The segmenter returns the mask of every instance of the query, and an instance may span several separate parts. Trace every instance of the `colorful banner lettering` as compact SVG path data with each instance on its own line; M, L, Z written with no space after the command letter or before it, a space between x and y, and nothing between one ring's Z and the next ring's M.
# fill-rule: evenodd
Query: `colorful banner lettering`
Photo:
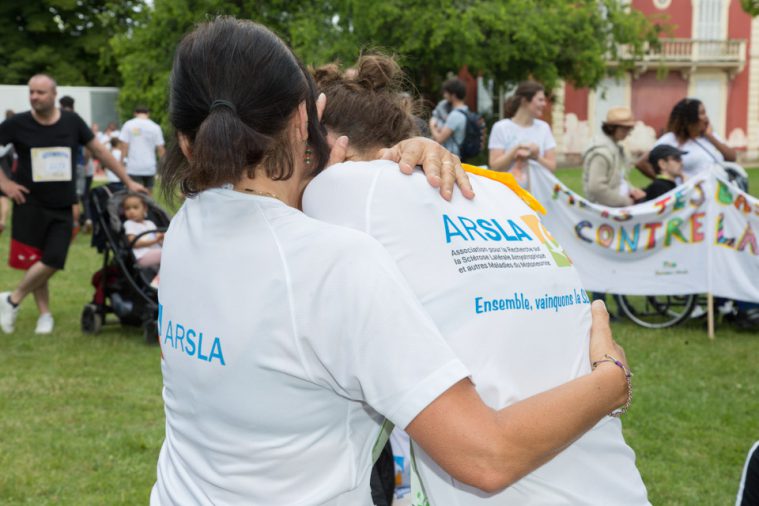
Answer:
M691 180L653 201L622 208L611 208L594 204L570 190L547 170L536 166L531 168L531 192L548 209L543 221L553 237L562 246L577 268L587 290L638 295L668 295L711 292L715 295L740 300L759 301L759 200L714 176Z

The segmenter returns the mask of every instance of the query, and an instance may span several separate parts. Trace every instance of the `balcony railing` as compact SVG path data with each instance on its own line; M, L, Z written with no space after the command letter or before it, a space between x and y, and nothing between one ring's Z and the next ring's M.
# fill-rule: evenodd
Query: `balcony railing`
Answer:
M690 39L680 38L667 38L660 40L660 47L649 47L642 57L636 60L636 67L644 70L651 67L658 66L688 72L703 68L722 69L732 74L736 74L742 71L746 62L746 39L722 40ZM622 58L628 59L633 56L624 48L619 52Z

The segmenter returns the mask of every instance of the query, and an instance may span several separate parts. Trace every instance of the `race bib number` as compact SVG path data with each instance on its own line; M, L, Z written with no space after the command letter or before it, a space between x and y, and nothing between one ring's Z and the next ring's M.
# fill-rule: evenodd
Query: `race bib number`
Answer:
M32 179L34 183L43 182L52 182L71 181L72 177L72 164L71 166L72 155L70 147L47 147L43 148L31 148Z

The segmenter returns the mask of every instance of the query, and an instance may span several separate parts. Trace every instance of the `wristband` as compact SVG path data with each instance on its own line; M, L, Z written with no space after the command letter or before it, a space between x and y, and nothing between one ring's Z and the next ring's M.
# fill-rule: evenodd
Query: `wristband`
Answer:
M605 358L592 363L592 369L595 369L600 363L607 362L613 363L623 370L625 376L628 389L628 395L625 404L620 408L609 413L609 416L616 417L620 417L627 412L631 404L633 393L631 378L633 374L622 362L610 355L604 354Z

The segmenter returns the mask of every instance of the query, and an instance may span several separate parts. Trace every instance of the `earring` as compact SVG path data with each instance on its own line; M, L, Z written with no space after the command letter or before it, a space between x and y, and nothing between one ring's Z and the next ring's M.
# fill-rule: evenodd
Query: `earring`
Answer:
M306 166L310 166L312 161L311 157L312 153L311 147L307 142L306 144L305 150L304 161Z

